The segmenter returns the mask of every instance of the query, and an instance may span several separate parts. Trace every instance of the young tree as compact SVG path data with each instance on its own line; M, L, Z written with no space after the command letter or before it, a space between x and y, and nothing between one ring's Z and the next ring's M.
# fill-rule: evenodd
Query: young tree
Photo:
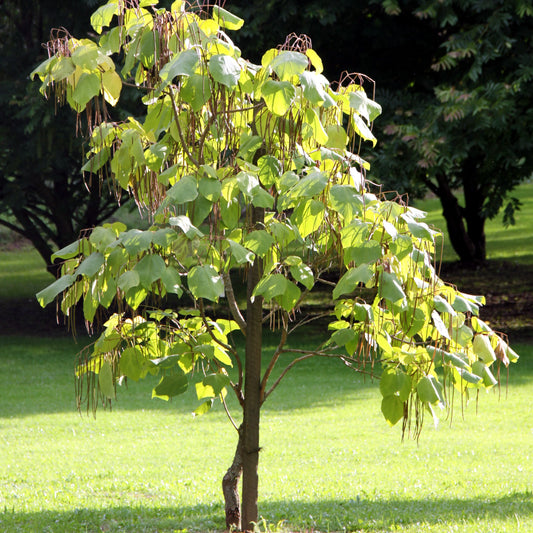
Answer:
M361 141L376 142L369 126L381 109L364 91L371 83L362 75L347 76L334 89L322 74L322 62L304 36L290 38L282 47L266 51L259 66L245 61L226 32L239 29L244 21L216 5L209 11L195 10L178 0L167 10L153 8L154 0L124 3L112 0L95 11L90 22L101 37L95 41L64 36L50 44L55 53L34 72L43 80L42 91L53 88L55 97L91 117L89 158L83 167L129 192L154 223L148 230L127 230L121 223L101 225L54 255L63 260L61 277L37 295L43 307L62 294L61 310L71 317L80 301L88 324L111 307L103 331L78 364L78 401L96 409L98 400L110 401L125 378L136 381L149 375L161 376L151 396L169 400L193 385L200 403L195 414L205 414L218 398L239 436L234 459L223 480L227 525L249 530L257 517L260 408L294 364L311 357L329 357L363 373L381 367L382 412L391 426L403 419L403 429L418 436L426 411L435 417L452 396L445 385L466 395L497 383L490 366L516 360L516 353L477 316L483 298L464 294L438 279L433 261L435 232L423 222L423 212L372 192L364 177L369 165L353 151ZM288 347L290 333L308 321L299 308L317 287L332 285L326 274L333 271L341 275L330 294L334 304L328 338L312 352ZM143 95L147 115L116 123L103 120L102 109L119 101L123 84L133 84ZM262 361L262 335L266 324L280 336L276 351L268 361ZM235 296L230 272L240 270L247 280L244 310ZM242 417L228 412L227 393L235 394ZM238 334L245 337L243 355L233 340ZM275 367L280 365L289 355L289 363L272 378ZM242 504L239 499L238 483L242 473Z

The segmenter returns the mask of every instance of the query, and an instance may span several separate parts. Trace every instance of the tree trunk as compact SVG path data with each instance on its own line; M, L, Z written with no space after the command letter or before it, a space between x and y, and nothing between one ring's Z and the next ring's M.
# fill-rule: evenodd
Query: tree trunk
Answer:
M222 486L225 503L226 527L229 531L232 527L240 529L241 522L240 501L239 499L238 484L242 471L243 441L243 426L241 425L238 432L239 434L236 450L232 464L223 477Z
M242 529L250 532L253 528L252 522L257 522L258 516L257 502L258 498L258 473L259 447L260 402L262 338L262 309L263 297L255 297L252 303L251 297L254 289L262 276L262 259L256 258L248 274L247 298L246 339L244 395L243 450L242 520ZM262 224L264 217L264 209L254 207L252 214L252 225Z
M473 260L478 263L486 261L486 241L484 228L486 219L483 210L485 199L482 189L475 177L477 170L476 160L468 159L463 170L463 186L465 201L465 218L467 225L468 236L473 247Z
M483 262L486 258L484 226L485 220L481 212L482 199L478 193L477 197L474 192L465 187L465 208L461 207L450 188L445 176L439 174L437 178L439 183L438 194L443 209L442 213L446 221L450 241L461 262L468 263L476 263Z

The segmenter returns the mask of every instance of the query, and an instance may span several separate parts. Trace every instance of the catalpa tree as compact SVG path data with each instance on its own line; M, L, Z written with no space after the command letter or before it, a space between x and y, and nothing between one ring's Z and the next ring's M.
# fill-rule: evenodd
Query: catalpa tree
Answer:
M257 517L260 409L290 368L309 357L330 357L359 372L375 368L380 375L381 411L391 426L403 420L404 431L419 434L425 412L434 417L448 405L452 387L466 396L498 384L491 367L517 359L516 353L477 316L483 298L464 294L437 277L434 261L436 231L423 222L425 213L372 191L365 178L369 165L356 154L360 142L376 142L370 126L381 110L369 95L372 83L362 75L347 76L333 87L322 74L322 62L306 37L291 36L282 47L266 51L259 66L246 61L227 33L240 28L244 21L218 6L200 10L178 0L168 10L155 8L155 0L108 1L90 18L98 39L77 39L65 33L49 43L50 57L33 72L42 79L42 91L86 114L90 137L84 172L96 174L118 193L126 189L153 223L149 230L129 229L120 223L99 225L53 256L63 261L60 278L37 295L43 307L60 297L60 309L70 317L79 305L89 325L102 314L106 319L102 332L77 366L79 402L94 407L115 397L117 385L155 375L161 377L151 396L167 400L194 386L199 402L196 414L204 414L219 399L239 436L234 459L222 481L227 525L249 530ZM288 347L289 334L309 320L299 310L313 292L331 284L332 274L339 275L329 294L333 303L328 336L313 352ZM109 107L118 104L124 84L134 87L142 96L146 114L118 122L109 119ZM262 361L262 335L267 326L279 335L279 345L268 361ZM245 304L236 299L230 273L240 270L247 286ZM234 394L243 415L229 412L227 394ZM242 505L237 489L242 474Z

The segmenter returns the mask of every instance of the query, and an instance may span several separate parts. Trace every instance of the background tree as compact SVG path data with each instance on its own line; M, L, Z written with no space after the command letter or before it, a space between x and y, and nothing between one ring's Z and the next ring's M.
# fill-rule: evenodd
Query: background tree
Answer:
M381 369L382 414L391 425L403 420L403 431L419 436L425 412L435 418L453 396L452 387L464 395L498 383L489 367L516 359L516 354L477 315L482 298L463 294L437 278L433 261L436 233L422 221L423 212L372 193L364 177L369 165L353 150L361 141L376 143L369 127L381 108L366 94L374 89L363 75L344 76L344 83L332 88L322 73L323 63L304 36L289 38L281 47L267 50L258 66L243 59L226 32L241 28L243 20L215 5L210 12L192 10L179 0L169 10L151 8L151 0L126 4L112 0L95 11L90 21L100 38L79 40L64 34L49 44L55 54L36 69L44 92L53 86L56 99L91 117L89 161L83 166L96 174L108 174L116 186L128 191L154 221L149 230L127 230L122 223L104 224L53 255L64 260L60 278L37 296L43 306L61 295L61 309L70 316L81 299L85 321L91 323L112 304L116 312L107 318L103 332L78 364L78 401L96 409L98 400L110 401L123 380L161 376L151 395L165 400L183 393L192 383L200 403L195 414L205 414L219 398L237 434L235 457L223 480L227 524L250 530L257 516L260 408L294 364L312 357L332 357L357 371L373 373ZM314 350L304 351L287 344L291 333L311 320L300 312L303 304L313 293L325 286L334 305L327 339ZM124 84L134 85L144 96L145 114L118 122L104 120L99 110L120 101ZM280 340L272 357L262 364L262 336L267 323ZM247 279L246 300L240 307L234 293L231 274L238 272ZM328 282L328 272L341 273L338 283ZM237 490L242 472L242 506ZM184 299L172 304L169 295Z
M484 229L485 219L495 217L504 207L504 223L512 223L514 210L519 206L519 200L512 195L513 188L532 174L532 108L529 86L532 75L530 63L533 23L531 2L524 0L507 2L471 0L467 1L373 0L363 3L340 1L325 6L320 2L283 2L276 0L265 2L236 2L236 10L252 20L237 42L253 54L254 42L272 44L277 32L294 31L312 34L314 47L324 59L330 78L337 79L344 68L360 69L378 81L376 98L384 105L383 119L377 124L378 151L369 157L373 162L373 176L388 189L401 190L415 197L431 192L439 196L453 247L461 260L467 262L482 262L486 256ZM370 48L373 54L362 53Z
M403 152L409 162L408 179L437 195L441 202L452 245L462 261L480 262L486 259L484 224L486 219L495 217L504 206L504 223L513 222L513 214L520 201L511 195L516 185L530 177L533 171L533 141L529 133L533 126L533 116L530 86L533 72L530 59L532 51L533 9L530 2L519 0L510 2L494 1L462 1L448 0L443 2L384 2L390 13L411 12L412 16L424 21L439 38L439 48L433 50L434 58L419 75L434 79L433 91L411 95L396 106L394 118L385 126L385 132L393 135L393 140L384 144L378 166L382 175L399 175L398 161L405 161L392 155Z
M116 199L97 182L84 181L80 169L80 159L83 155L83 137L71 135L76 127L76 117L53 102L43 100L35 85L30 83L27 72L47 55L41 43L47 41L51 27L67 27L79 34L86 34L90 27L87 22L94 2L78 2L74 10L72 4L31 0L17 1L5 0L0 15L0 111L2 118L0 129L0 224L30 240L43 258L51 272L55 274L57 269L49 262L53 251L75 240L83 229L90 228L106 219L117 207Z

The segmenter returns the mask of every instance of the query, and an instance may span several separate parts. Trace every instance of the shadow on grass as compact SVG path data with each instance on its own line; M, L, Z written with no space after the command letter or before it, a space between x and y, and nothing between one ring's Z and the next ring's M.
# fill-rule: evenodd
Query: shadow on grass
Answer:
M312 528L316 531L384 531L401 525L406 526L419 524L452 526L466 524L476 524L480 527L494 527L495 522L505 522L509 525L533 519L533 495L529 492L520 492L499 498L471 499L441 498L414 500L393 499L389 500L322 500L314 502L284 501L260 502L259 512L270 524L285 520L294 530ZM200 505L189 507L147 507L140 503L133 506L118 506L99 509L75 509L71 511L45 511L25 513L7 509L0 511L0 529L5 531L88 532L141 531L146 532L221 531L225 528L222 503Z
M46 339L14 337L4 337L0 346L0 389L11 391L0 404L0 417L20 417L37 414L75 412L74 383L74 370L76 355L87 339L81 339L77 345L70 339ZM369 389L377 386L379 381L347 369L340 361L316 357L297 364L287 375L265 404L265 408L270 411L283 412L322 406L335 406L348 395L353 399L368 397ZM138 383L133 382L118 392L113 408L119 410L137 410L172 411L178 413L191 413L198 405L193 387L185 394L168 403L151 398L151 391L160 378L154 377ZM533 344L514 346L521 357L518 364L510 366L508 383L505 366L501 368L502 394L505 398L507 382L510 387L528 385L533 377ZM288 354L280 359L278 373L292 359Z
M89 339L81 337L77 344L70 338L27 338L17 337L0 337L0 390L10 390L9 394L0 404L0 417L21 417L38 414L75 413L74 371L77 353ZM377 382L369 377L364 377L349 369L340 361L317 357L301 362L291 369L264 406L267 410L281 412L320 406L335 406L344 396L356 394L355 399L367 389L376 386ZM148 376L145 380L122 387L118 387L117 398L113 403L113 409L120 411L139 410L170 411L189 414L198 406L194 386L190 386L187 394L174 398L170 403L151 398L152 388L156 386L160 377ZM291 361L293 356L285 355L280 358L279 366L272 376L271 384L286 365ZM267 355L273 352L273 343L268 343L265 349L267 362ZM230 393L230 405L236 402Z

